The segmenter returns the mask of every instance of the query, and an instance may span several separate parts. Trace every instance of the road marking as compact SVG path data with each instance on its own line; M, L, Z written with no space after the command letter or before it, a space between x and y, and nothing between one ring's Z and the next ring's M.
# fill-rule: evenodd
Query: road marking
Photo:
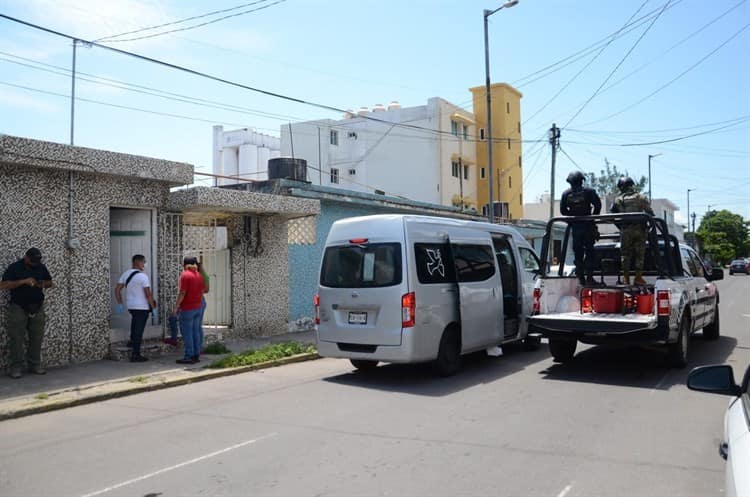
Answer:
M277 433L272 433L256 439L248 440L214 452L168 467L156 471L97 491L82 495L81 497L93 497L155 476L219 455L257 442L277 435Z
M565 497L570 490L572 489L573 483L572 481L571 484L567 485L558 495L557 497Z

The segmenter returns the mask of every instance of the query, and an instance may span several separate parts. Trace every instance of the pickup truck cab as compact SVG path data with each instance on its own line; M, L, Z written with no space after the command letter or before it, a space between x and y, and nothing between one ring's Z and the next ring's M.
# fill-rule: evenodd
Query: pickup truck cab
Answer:
M523 341L531 348L539 347L540 337L529 335L527 318L530 314L534 281L539 269L539 261L530 244L512 227L473 221L414 215L374 215L337 220L332 226L328 235L321 264L318 292L315 297L316 335L319 356L348 358L357 369L373 369L380 362L399 363L433 362L440 375L451 375L459 369L462 355L513 341Z
M664 346L669 364L676 367L686 367L690 335L700 330L707 339L716 340L720 335L719 294L713 281L723 279L723 269L708 267L691 247L678 242L668 231L664 221L644 213L628 213L573 217L557 217L549 221L542 249L541 273L535 284L533 314L530 318L529 330L548 338L550 351L555 361L564 362L573 359L577 342L592 344L644 344ZM603 234L595 244L594 273L596 284L581 285L575 275L550 270L548 262L555 255L561 260L572 260L571 223L593 222ZM628 223L644 223L649 227L643 275L647 282L646 286L624 285L620 265L620 235L616 227ZM562 240L553 240L550 234L562 227Z

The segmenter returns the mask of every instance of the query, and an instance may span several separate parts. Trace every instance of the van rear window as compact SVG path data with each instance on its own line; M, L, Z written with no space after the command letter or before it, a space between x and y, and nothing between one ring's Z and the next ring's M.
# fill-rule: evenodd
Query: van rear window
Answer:
M374 244L327 247L324 254L320 278L320 284L328 287L341 288L385 287L400 284L402 279L401 245L397 243L374 243Z

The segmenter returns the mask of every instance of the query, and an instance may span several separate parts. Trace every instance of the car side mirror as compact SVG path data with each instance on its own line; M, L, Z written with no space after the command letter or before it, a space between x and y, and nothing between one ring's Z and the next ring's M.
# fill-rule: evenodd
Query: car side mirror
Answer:
M692 370L688 376L687 385L689 389L703 392L737 396L741 395L741 387L735 383L732 366L727 365L711 365L697 367Z
M708 273L707 278L710 281L724 280L724 272L722 268L717 266L713 266L715 267L710 268L710 273Z

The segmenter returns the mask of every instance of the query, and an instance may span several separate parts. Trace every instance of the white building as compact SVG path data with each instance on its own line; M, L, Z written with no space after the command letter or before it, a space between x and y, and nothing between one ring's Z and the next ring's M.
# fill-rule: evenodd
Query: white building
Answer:
M684 227L675 222L674 213L680 208L668 199L662 198L652 200L651 205L655 215L665 220L669 233L673 235L680 241L684 241ZM550 194L543 194L537 202L524 204L524 218L527 219L544 221L545 222L549 220L549 212ZM602 213L607 213L615 198L614 194L602 199ZM557 199L554 205L554 217L561 216L559 205L561 200ZM617 231L614 226L610 229L604 229L608 232L613 232Z
M268 160L280 156L280 141L278 137L256 132L255 130L246 128L224 132L223 126L213 126L213 170L214 174L221 177L214 179L214 186L220 186L239 183L234 178L254 180L268 180Z
M308 165L308 181L314 184L370 193L383 193L429 203L458 206L462 196L467 207L475 207L477 178L475 137L476 132L473 114L435 96L422 106L403 108L395 101L386 107L378 104L373 109L362 108L357 112L350 111L340 120L319 120L281 125L281 155L305 159Z

